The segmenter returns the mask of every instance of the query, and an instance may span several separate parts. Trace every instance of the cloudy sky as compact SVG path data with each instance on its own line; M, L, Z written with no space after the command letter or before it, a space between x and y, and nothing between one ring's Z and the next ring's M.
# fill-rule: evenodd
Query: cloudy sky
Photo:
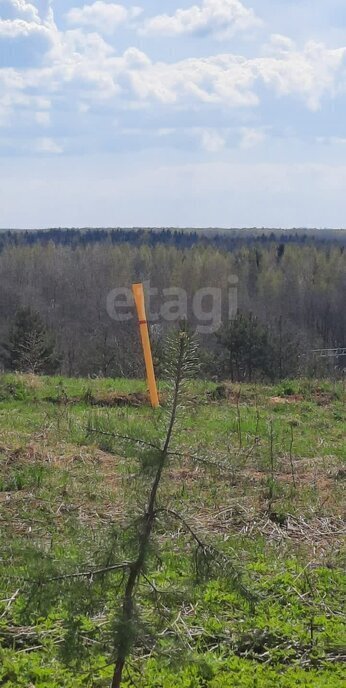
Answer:
M346 226L346 0L151 0L115 3L108 0L0 0L0 227L91 226L339 226Z

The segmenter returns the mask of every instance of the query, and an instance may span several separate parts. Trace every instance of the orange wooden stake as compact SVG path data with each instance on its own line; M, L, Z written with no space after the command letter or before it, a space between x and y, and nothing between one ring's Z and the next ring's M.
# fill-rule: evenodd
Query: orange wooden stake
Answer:
M151 404L153 408L159 408L159 400L155 374L154 370L149 333L146 316L143 283L138 284L133 284L132 289L137 311L140 329L141 338L144 355L146 369L147 379L149 390Z

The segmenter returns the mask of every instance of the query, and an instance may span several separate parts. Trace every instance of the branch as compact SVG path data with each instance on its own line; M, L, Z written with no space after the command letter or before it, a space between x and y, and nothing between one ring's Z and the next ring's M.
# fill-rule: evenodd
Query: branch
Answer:
M20 592L20 588L19 587L16 591L7 602L7 604L3 613L1 614L0 619L3 619L6 615L6 614L9 610L12 604L15 600Z
M89 434L92 434L90 433L106 436L112 437L117 439L121 439L145 446L147 446L158 451L162 451L159 445L137 438L119 433L115 432L104 431L99 429L87 427L86 429Z
M221 463L211 461L203 457L187 453L175 451L167 451L167 456L190 459L195 462L200 463L223 472L224 475L228 475L233 479L235 474ZM114 432L110 432L96 429L97 428L87 428L87 432L111 437L124 440L152 448L158 451L163 451L159 445L143 440L139 438Z
M253 603L258 597L247 588L241 581L241 573L236 569L232 560L223 552L212 545L204 542L198 537L191 527L179 513L171 509L161 508L155 512L158 513L166 513L181 521L186 529L190 533L197 544L204 554L208 552L213 555L216 562L218 558L223 560L227 564L228 564L233 573L233 578L237 583L239 590L246 599Z
M171 515L178 520L182 522L187 531L191 534L193 538L201 549L205 550L209 548L209 546L202 542L192 528L179 513L171 509L165 508L161 508L156 510L156 514L163 513L167 513L165 514Z
M192 454L177 451L173 451L168 453L171 456L175 456L179 458L183 458L188 459L194 462L199 463L208 467L216 469L223 473L223 476L229 476L233 481L234 477L234 472L230 470L222 463L212 461L204 457L199 456Z
M124 562L122 563L98 569L91 571L82 572L78 572L71 574L64 574L46 579L38 582L44 584L61 580L74 579L86 577L87 578L91 578L96 575L100 575L118 570L123 570L129 568L131 568L133 564L130 562Z

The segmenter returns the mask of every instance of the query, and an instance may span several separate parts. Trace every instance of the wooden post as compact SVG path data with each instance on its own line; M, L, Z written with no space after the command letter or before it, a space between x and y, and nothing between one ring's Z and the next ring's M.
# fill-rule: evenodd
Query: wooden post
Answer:
M148 325L146 317L144 294L143 283L138 284L133 284L132 289L137 311L140 329L141 338L144 355L149 392L151 404L153 408L159 408L159 400L153 362L149 334Z

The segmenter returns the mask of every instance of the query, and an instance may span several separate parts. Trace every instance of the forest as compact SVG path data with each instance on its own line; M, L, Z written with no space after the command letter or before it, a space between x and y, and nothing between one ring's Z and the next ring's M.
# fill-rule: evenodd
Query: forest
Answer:
M167 330L175 324L164 318L164 290L181 289L186 295L183 316L194 330L198 319L193 307L195 293L199 290L218 290L217 326L199 334L204 376L215 379L228 378L241 381L281 379L301 375L340 374L345 359L322 358L313 351L320 349L344 347L346 340L346 318L343 306L346 283L345 252L346 232L338 230L207 230L51 229L51 230L0 232L0 319L1 365L4 370L21 370L25 372L58 372L71 376L114 376L137 377L143 374L135 318L122 321L113 318L109 310L109 298L114 289L129 288L133 282L143 282L153 290L152 313L149 319L156 363L160 371L162 344ZM203 304L204 318L214 325L214 306L207 294ZM229 307L230 281L234 284L232 318ZM46 360L39 352L47 346L55 354ZM15 350L23 346L30 350L18 357Z

